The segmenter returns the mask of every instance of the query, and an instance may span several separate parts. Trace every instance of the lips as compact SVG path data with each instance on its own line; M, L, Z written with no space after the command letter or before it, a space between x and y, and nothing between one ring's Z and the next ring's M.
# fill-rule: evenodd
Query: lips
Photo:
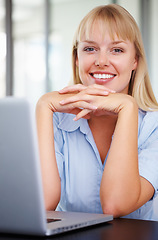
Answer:
M116 75L112 74L108 74L102 73L104 74L98 73L100 74L95 73L93 74L91 74L94 78L99 79L109 79L114 77Z
M98 73L94 72L96 73L90 73L90 75L94 78L96 83L99 84L103 84L110 81L111 80L116 76L116 74L106 73L96 72Z

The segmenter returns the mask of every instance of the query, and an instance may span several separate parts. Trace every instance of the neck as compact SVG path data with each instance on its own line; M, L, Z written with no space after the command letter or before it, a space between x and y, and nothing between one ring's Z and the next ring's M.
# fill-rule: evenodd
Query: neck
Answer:
M108 115L104 116L93 116L88 120L89 126L93 135L94 140L98 149L102 163L104 163L104 161L110 147L111 142L113 133L114 133L117 120L117 115Z
M88 121L89 124L96 123L98 123L102 125L102 124L109 126L109 125L114 126L115 126L117 121L118 115L110 114L106 114L108 115L98 116L91 115L91 117Z

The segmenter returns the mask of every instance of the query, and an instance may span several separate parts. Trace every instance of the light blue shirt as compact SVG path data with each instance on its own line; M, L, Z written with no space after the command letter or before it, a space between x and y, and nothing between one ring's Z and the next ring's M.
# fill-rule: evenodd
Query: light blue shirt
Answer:
M53 113L54 134L55 148L57 163L61 181L61 199L56 209L60 211L75 211L95 213L102 213L102 209L100 201L100 185L106 161L106 158L103 165L92 134L86 119L81 119L77 121L73 121L74 115L65 113ZM154 198L158 192L158 112L149 112L139 111L138 147L139 161L139 169L140 175L148 180L153 186L155 190ZM153 205L153 199L152 199L140 208L126 217L138 219L154 219L152 207Z

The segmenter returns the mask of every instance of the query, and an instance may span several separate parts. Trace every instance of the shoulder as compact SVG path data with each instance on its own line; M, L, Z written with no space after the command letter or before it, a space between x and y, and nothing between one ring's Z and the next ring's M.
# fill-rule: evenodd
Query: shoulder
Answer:
M158 111L145 111L139 110L138 128L138 141L139 145L146 141L148 139L152 140L153 139L158 140Z
M144 111L140 109L139 110L139 117L141 117L141 119L145 120L149 118L152 119L156 119L154 118L158 119L158 111Z
M139 117L138 121L139 125L139 128L141 128L145 126L147 128L154 128L158 126L158 111L145 111L139 110Z

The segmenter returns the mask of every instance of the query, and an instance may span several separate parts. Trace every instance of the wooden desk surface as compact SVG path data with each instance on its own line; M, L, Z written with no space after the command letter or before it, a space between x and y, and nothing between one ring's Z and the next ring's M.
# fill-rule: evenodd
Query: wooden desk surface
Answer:
M43 238L20 236L5 235L0 234L0 240L23 240L44 239L51 239L51 238L55 240L158 240L158 222L128 219L116 219L108 223L104 223L104 224L83 229L77 230L67 233L47 238Z

